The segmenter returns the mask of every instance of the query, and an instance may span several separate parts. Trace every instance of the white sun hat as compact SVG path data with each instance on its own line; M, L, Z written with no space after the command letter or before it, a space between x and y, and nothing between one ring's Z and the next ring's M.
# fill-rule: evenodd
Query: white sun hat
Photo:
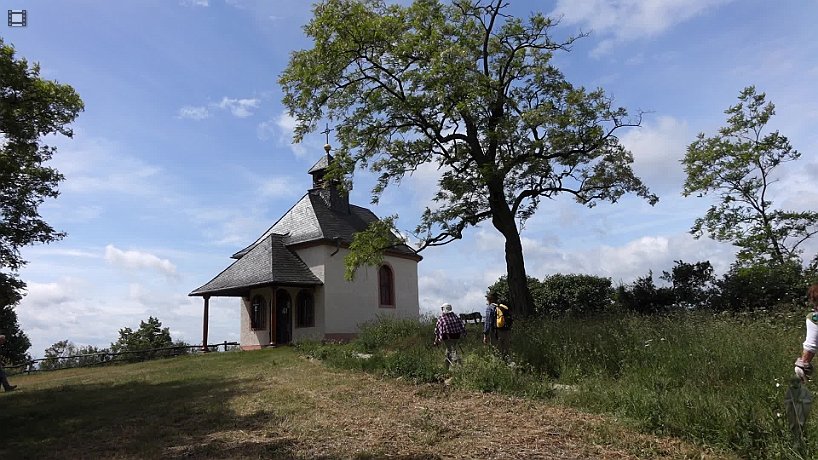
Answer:
M445 312L451 312L452 310L452 305L448 303L445 303L441 305L441 309Z

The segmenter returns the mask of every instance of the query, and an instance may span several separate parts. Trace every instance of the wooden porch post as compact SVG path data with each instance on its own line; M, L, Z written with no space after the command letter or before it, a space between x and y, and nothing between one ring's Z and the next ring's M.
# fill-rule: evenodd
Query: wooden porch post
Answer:
M209 308L209 300L210 296L206 295L204 297L203 327L203 331L202 352L209 352L207 345L208 335Z
M276 301L277 293L276 288L274 285L272 288L272 294L270 304L270 319L269 323L270 327L270 345L276 345L276 307L277 309Z

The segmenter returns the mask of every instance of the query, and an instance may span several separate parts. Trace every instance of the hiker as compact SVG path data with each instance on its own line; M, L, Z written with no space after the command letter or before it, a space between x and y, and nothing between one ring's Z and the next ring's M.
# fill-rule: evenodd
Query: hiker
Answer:
M447 365L457 360L456 345L458 340L467 334L464 322L458 316L452 312L452 305L448 303L441 304L441 314L437 321L435 328L435 332L434 345L436 346L442 342L446 347L446 360Z
M806 315L806 338L802 346L802 355L795 362L795 374L803 383L810 379L813 369L811 361L818 350L818 284L813 284L808 288L807 295L807 299L812 308L811 312Z
M2 366L2 359L0 359L0 383L3 387L6 392L13 391L16 389L17 385L10 385L7 378L4 370ZM6 341L6 336L1 334L0 335L0 346L4 345Z
M506 358L509 352L510 326L510 318L508 306L498 302L498 298L495 293L489 292L486 296L487 305L484 324L483 339L484 344L495 344L503 357Z

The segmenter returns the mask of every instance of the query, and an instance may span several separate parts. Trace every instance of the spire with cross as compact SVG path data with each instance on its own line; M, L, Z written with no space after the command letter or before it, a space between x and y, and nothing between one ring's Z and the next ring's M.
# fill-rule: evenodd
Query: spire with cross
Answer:
M324 147L327 157L329 160L331 147L329 143L329 134L332 130L329 127L327 122L325 130L320 133L327 135L326 136L326 143Z

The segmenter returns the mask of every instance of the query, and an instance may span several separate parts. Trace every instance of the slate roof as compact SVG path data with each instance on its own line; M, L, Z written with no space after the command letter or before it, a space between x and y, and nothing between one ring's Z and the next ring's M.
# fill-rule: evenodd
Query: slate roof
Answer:
M342 243L348 244L352 242L354 233L365 230L370 223L379 220L377 216L368 209L350 204L348 213L330 208L315 190L306 194L283 216L255 242L249 246L234 254L232 258L242 258L257 244L269 235L276 234L285 235L283 243L287 246L301 243L317 241L325 241L329 244ZM401 245L390 250L390 252L413 256L422 259L417 253L407 246Z
M332 159L331 155L327 154L322 156L307 172L311 174L314 172L322 170L328 168L329 164Z
M190 296L218 295L223 296L243 296L251 287L271 284L286 285L319 285L323 284L312 272L301 259L284 245L285 235L270 233L264 236L249 249L244 256L237 260L209 282L191 292Z

